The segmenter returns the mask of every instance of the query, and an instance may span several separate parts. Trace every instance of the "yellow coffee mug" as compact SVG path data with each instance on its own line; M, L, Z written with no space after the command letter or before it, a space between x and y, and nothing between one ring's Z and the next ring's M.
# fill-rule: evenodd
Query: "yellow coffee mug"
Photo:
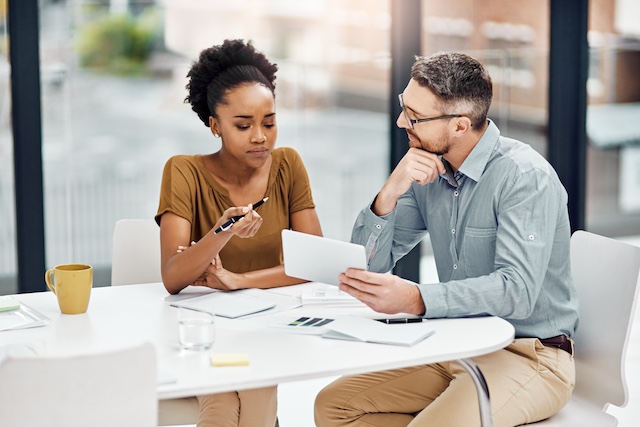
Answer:
M81 314L87 311L93 279L93 273L91 265L79 264L63 264L48 270L45 274L45 281L50 290L56 295L61 312L65 314ZM53 275L53 283L50 276Z

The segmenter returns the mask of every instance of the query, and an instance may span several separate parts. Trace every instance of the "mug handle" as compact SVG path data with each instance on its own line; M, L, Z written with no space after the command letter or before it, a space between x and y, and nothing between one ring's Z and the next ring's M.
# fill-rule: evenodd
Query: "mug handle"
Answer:
M54 271L54 269L49 269L45 274L45 281L49 289L55 294L56 294L55 286L52 285L51 281L50 276Z

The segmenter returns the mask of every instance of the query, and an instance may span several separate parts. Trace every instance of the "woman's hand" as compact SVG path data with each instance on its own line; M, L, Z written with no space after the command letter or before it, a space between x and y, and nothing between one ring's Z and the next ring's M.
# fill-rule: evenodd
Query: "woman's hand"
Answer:
M203 282L203 285L211 288L223 290L234 290L243 288L243 278L241 274L234 273L224 269L218 254L212 261L203 274L205 274L203 278L197 280Z
M240 220L235 223L226 231L234 234L242 238L252 237L257 233L262 223L263 219L257 212L252 209L252 204L242 207L233 207L226 210L215 225L214 230L216 229L235 216L245 215Z
M231 272L223 268L219 253L211 262L202 275L191 284L193 286L202 286L222 290L234 290L242 288L242 276L243 275ZM189 247L179 246L177 252L184 252ZM192 241L190 245L194 245L197 243Z

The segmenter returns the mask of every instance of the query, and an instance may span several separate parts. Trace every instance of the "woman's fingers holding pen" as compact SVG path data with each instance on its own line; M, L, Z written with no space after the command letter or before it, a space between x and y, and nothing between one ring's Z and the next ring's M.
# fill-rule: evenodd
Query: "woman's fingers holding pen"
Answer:
M231 227L231 231L235 234L242 238L251 237L255 235L259 229L261 225L263 220L261 216L255 211L251 210L241 219L237 222Z
M224 211L219 222L221 224L229 220L234 217L244 216L251 211L250 205L245 206L231 207Z

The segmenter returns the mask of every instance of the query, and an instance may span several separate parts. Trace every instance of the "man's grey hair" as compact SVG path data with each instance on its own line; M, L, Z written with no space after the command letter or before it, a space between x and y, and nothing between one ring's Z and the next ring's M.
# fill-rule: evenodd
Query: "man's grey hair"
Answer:
M487 71L479 61L462 52L440 52L427 57L418 55L411 71L411 76L420 86L428 88L439 100L438 108L442 114L459 114L469 117L474 128L479 129L484 128L492 98L492 81Z

